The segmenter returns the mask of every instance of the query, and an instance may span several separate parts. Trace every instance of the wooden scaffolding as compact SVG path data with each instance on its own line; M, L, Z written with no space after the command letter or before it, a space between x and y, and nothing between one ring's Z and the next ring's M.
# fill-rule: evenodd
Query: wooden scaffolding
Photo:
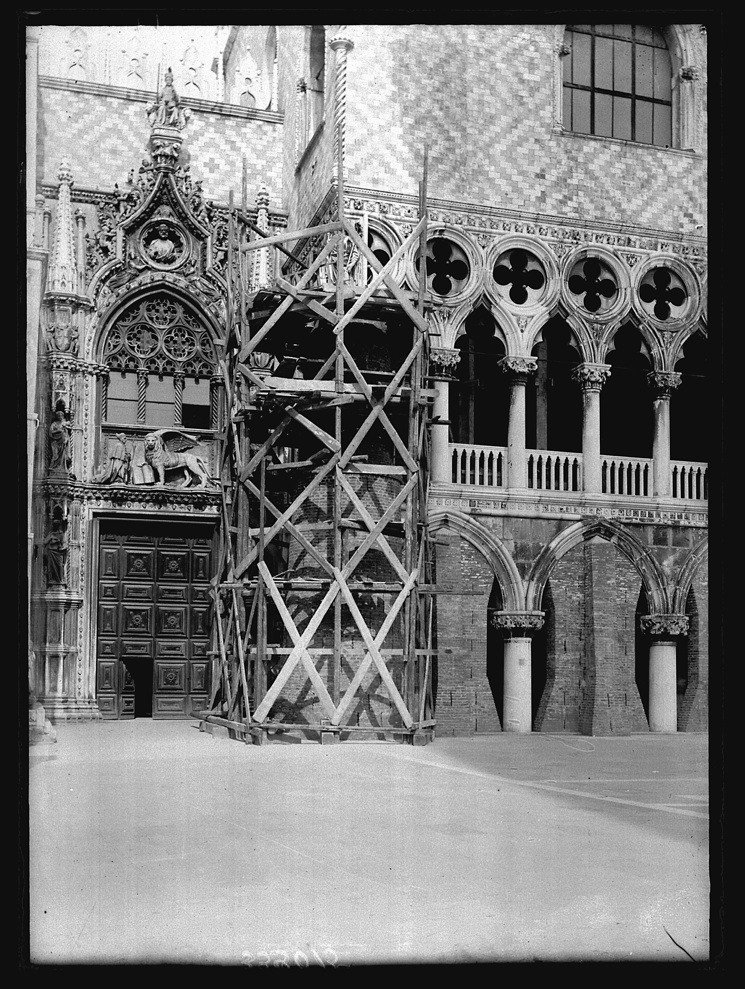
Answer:
M220 461L222 520L217 570L211 588L214 605L213 669L211 706L198 716L202 730L212 723L227 727L231 736L260 744L277 731L299 733L326 742L358 737L360 732L422 744L434 738L433 668L434 582L427 519L429 426L434 392L428 387L429 329L424 314L427 265L419 263L418 290L403 289L394 277L401 259L417 246L420 260L427 256L426 157L417 225L385 264L371 249L358 224L345 215L343 177L339 160L336 220L270 237L240 210L231 209L227 269L229 281L228 317L221 364L226 399ZM359 323L378 325L394 310L399 326L408 326L404 357L385 374L361 365L348 346L350 327L361 333ZM278 359L271 340L290 313L324 327L334 349L296 376L297 361ZM293 260L296 275L275 274L261 292L253 291L247 274L252 253L269 249ZM385 691L391 717L356 723L350 717L361 688L373 676L378 691ZM295 720L278 711L283 692L303 678L313 697L314 717ZM384 464L359 455L373 428L383 436L392 454ZM344 265L351 249L366 261L366 285L350 285ZM285 245L309 240L318 246L313 258L300 261ZM360 648L352 665L346 650L350 620ZM308 563L300 577L288 562L288 545ZM285 440L303 433L302 456ZM378 484L376 499L365 498L360 485ZM382 559L387 570L386 580L375 579ZM323 490L327 512L319 512L317 500ZM310 601L311 610L296 607L298 598ZM365 602L377 600L376 620ZM352 550L344 539L349 531L355 533Z

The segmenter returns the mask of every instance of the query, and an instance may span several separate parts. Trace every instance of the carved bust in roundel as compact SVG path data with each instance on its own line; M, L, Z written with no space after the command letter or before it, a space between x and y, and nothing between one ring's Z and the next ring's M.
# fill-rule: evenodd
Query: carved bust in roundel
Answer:
M157 268L169 270L178 267L185 259L188 253L188 249L185 236L174 222L158 217L143 229L140 236L140 249L144 257L150 265Z

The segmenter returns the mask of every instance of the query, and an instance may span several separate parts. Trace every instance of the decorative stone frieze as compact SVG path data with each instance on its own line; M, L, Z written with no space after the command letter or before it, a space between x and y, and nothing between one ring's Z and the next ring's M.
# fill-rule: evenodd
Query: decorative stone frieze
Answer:
M507 634L522 636L527 636L536 632L544 626L544 612L517 612L495 611L490 614L490 624L495 628Z
M577 366L572 373L572 378L579 383L584 390L593 391L600 391L610 375L611 371L611 365L603 364L584 363Z
M652 636L666 638L688 635L690 619L685 615L675 614L654 614L639 617L641 631Z

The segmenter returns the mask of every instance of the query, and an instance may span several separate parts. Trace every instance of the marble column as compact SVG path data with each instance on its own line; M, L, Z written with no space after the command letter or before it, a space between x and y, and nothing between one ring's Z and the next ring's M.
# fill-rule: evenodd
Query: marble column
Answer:
M504 633L504 659L502 727L504 732L527 733L532 732L532 685L531 666L532 634L543 626L544 614L540 612L512 612L496 611L491 620L494 627Z
M430 475L433 481L439 483L450 483L452 479L452 466L449 445L450 426L449 419L449 383L451 379L451 373L460 360L460 351L456 349L432 348L430 352L430 374L435 378L436 388L436 396L434 402L431 435L431 452Z
M585 492L602 493L602 480L600 446L600 392L611 371L610 365L584 363L575 368L572 377L581 385L583 398L583 425L582 442L583 464L583 488Z
M676 666L677 638L688 633L689 621L688 616L675 614L665 615L658 614L640 617L641 630L651 636L649 655L649 731L660 733L677 731L677 683Z
M535 373L538 361L532 357L505 357L499 363L502 370L510 375L510 395L508 433L507 484L510 489L526 489L528 484L526 449L526 386L529 375Z
M680 373L655 371L646 375L654 394L653 482L653 497L669 497L671 493L670 443L670 399L672 391L679 386L681 379Z

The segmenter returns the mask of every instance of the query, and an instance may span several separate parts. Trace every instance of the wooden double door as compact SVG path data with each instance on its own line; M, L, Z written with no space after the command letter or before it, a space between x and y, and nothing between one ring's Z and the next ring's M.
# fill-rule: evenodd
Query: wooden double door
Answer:
M98 566L97 647L97 700L104 719L148 717L159 719L184 719L208 706L210 683L210 587L213 529L208 525L112 521L101 523Z

